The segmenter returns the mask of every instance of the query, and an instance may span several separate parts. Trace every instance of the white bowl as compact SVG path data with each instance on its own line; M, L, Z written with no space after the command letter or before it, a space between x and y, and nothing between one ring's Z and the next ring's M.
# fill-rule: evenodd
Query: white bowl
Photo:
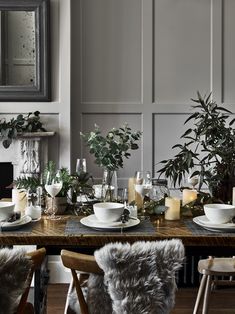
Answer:
M230 222L233 217L235 217L235 207L234 205L220 204L208 204L204 205L204 211L206 216L209 220L211 222L217 224L221 224Z
M4 202L0 202L0 221L3 220L5 220L9 218L14 211L15 205L13 202L6 202L2 201Z
M120 218L124 210L124 204L112 202L104 202L102 203L97 203L93 204L93 207L94 213L96 217L99 221L107 223L110 222L114 222L120 220Z

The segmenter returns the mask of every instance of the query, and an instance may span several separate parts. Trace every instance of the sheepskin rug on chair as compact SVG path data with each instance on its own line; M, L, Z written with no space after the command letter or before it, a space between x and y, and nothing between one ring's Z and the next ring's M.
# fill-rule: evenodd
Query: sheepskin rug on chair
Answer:
M108 292L112 301L112 305L113 313L118 314L165 314L170 313L174 305L176 285L175 282L175 272L181 267L184 257L184 247L181 240L175 239L170 240L147 242L140 241L133 244L111 243L107 245L95 252L95 258L99 266L104 272L104 282L108 289Z
M14 310L18 303L19 298L24 291L25 286L28 274L30 270L32 264L30 259L26 257L26 252L23 250L3 248L4 249L0 249L0 314L10 314L14 313Z

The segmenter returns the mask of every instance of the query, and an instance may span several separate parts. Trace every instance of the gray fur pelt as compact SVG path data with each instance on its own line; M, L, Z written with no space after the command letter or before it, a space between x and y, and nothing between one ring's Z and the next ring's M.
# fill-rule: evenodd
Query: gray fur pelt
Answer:
M95 257L99 267L103 269L104 273L104 281L108 288L109 294L112 300L113 313L118 314L165 314L170 313L174 305L176 284L175 283L175 271L180 268L184 258L184 247L181 240L175 239L162 241L148 242L139 241L132 244L112 243L108 244L99 250L95 252Z
M24 250L3 248L4 249L0 249L0 314L12 314L19 301L19 296L23 293L25 286L27 277L32 263L30 259L26 257L26 253Z

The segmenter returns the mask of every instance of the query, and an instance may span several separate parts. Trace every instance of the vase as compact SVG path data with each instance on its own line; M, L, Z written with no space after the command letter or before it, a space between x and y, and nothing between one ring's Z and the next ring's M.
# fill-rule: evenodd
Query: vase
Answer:
M104 169L103 175L102 186L102 201L106 202L111 201L109 202L116 201L117 199L118 192L117 177L117 172L116 170L112 171L107 169Z
M210 188L212 196L218 200L226 204L232 204L232 190L235 185L235 177L232 177L219 181Z

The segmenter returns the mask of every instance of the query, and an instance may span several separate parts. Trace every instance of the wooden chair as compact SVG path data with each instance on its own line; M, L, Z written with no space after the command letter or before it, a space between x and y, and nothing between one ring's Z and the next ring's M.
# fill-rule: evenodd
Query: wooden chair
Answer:
M232 276L235 276L235 258L215 258L209 257L208 259L200 260L198 264L198 270L202 277L196 300L194 309L193 314L197 314L199 309L201 299L204 293L203 301L202 314L207 314L209 307L209 299L212 288L216 285L235 285L235 281L232 281ZM217 278L221 276L226 276L230 279L226 280L217 279Z
M184 257L184 248L182 242L176 238L171 240L157 241L137 241L132 244L128 243L110 243L95 251L94 256L87 255L63 250L61 252L61 258L64 266L71 269L73 282L70 286L64 313L71 313L68 300L75 302L74 294L71 295L72 288L75 287L80 307L80 314L89 314L88 309L92 312L108 313L129 313L145 313L149 312L170 313L174 305L175 293L176 286L175 279L175 272L181 267ZM87 273L92 274L87 283L87 303L83 294L83 290L84 277L87 277ZM78 310L78 303L75 308ZM76 274L78 270L81 274Z
M15 313L18 314L34 314L34 308L32 304L28 302L27 301L33 276L35 272L36 268L37 270L41 265L46 255L46 249L44 248L40 248L40 249L27 253L27 256L31 259L32 263L32 266L28 275L27 279L27 283L24 292L21 297Z
M86 280L87 280L88 276L87 274L93 273L94 274L103 274L103 271L99 267L96 262L94 256L83 254L73 252L65 250L61 250L61 257L63 265L71 270L73 280L72 281L69 288L68 295L70 294L74 287L75 287L80 307L81 311L81 314L89 314L88 310L88 306L85 299L82 291L82 287ZM65 313L74 313L69 306L68 298L67 297L65 308Z

